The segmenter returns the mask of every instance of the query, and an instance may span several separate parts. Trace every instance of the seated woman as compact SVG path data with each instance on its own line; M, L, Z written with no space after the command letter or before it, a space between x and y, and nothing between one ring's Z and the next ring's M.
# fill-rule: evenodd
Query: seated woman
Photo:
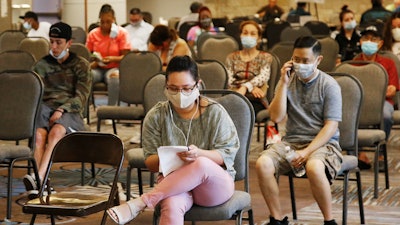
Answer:
M106 4L102 6L99 14L100 22L100 26L94 29L89 33L86 44L87 48L97 57L91 64L93 79L93 83L104 82L108 84L108 105L116 105L118 100L119 86L119 63L125 55L129 52L131 47L127 37L128 35L127 31L123 28L115 24L115 15L114 11L110 5Z
M151 172L159 172L159 157L156 149L161 146L188 146L188 151L178 152L179 158L186 164L164 177L160 174L158 178L158 183L153 190L144 194L138 198L131 200L124 204L111 208L107 212L114 221L119 224L125 224L133 219L147 207L152 209L159 203L161 210L160 225L184 225L184 214L195 204L208 207L219 205L230 199L234 192L234 183L235 171L233 167L234 159L239 147L239 141L236 129L229 115L221 105L200 95L198 87L200 80L196 63L189 56L177 56L172 59L167 68L165 92L168 101L160 102L151 109L146 116L143 126L143 147L146 165Z
M226 66L228 72L230 89L232 89L243 95L247 96L251 102L257 115L258 110L259 111L268 107L266 96L268 85L268 81L270 77L270 68L272 60L272 57L269 53L263 52L257 49L257 45L261 39L261 29L257 23L251 20L240 23L241 42L244 49L232 53L227 57Z
M382 47L382 50L390 51L394 54L398 56L399 60L400 58L400 12L397 12L393 13L390 19L386 22L384 32L384 43Z
M351 60L358 54L361 52L360 39L361 35L356 29L357 24L355 18L354 12L348 9L346 4L342 9L341 13L339 14L339 18L341 23L340 32L332 32L331 37L335 39L339 45L339 53L341 56L340 60L342 61Z
M163 66L164 71L170 60L172 58L175 56L182 56L186 55L191 56L191 52L187 44L184 40L180 38L175 30L170 29L166 26L162 25L157 25L152 32L149 39L150 43L149 42L148 50L156 53L161 59Z
M208 32L214 34L218 33L218 28L213 27L212 21L212 17L211 12L209 8L204 6L200 8L199 13L198 25L194 26L188 31L187 38L188 45L196 51L196 45L198 37L204 32Z

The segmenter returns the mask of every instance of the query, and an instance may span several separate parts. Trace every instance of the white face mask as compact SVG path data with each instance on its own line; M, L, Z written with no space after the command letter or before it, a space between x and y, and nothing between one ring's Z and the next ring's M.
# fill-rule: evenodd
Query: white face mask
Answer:
M344 24L344 29L349 30L351 30L355 28L356 26L357 25L355 20L350 20L352 21L346 22Z
M26 30L30 30L32 28L30 22L29 24L26 20L23 24L23 26Z
M315 71L315 67L314 63L310 64L305 64L297 63L293 62L293 67L296 75L302 80L306 80L311 77L311 76L314 72Z
M56 57L51 49L50 48L49 54L54 58L58 60L59 60L63 58L68 54L66 53L70 50L67 48L65 49L57 56Z
M109 33L110 38L116 38L118 34L118 26L114 23L113 22L111 26L110 35Z
M183 109L188 107L195 102L196 99L200 96L199 89L196 87L195 87L190 95L186 95L181 92L177 92L179 93L173 95L169 93L167 89L164 90L164 93L167 98L175 107Z
M392 34L393 38L396 42L400 42L400 28L393 28L392 30Z

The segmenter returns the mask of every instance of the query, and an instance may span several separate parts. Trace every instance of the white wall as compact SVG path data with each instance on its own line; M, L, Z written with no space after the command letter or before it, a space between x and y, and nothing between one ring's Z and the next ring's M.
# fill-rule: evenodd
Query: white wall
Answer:
M85 13L84 0L63 0L63 7L62 20L72 26L79 26L84 28L90 25L90 24L98 21L98 17L101 6L106 3L110 4L113 8L115 12L116 19L118 24L122 24L125 23L127 17L126 12L127 12L126 5L126 0L87 0L87 23L88 23L85 27Z

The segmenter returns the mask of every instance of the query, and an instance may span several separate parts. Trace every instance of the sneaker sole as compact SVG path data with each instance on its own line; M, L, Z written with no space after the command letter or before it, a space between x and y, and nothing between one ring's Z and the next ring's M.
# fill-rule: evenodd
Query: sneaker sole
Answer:
M23 182L27 191L36 190L37 190L37 186L35 181L32 176L28 175L25 175L23 179Z

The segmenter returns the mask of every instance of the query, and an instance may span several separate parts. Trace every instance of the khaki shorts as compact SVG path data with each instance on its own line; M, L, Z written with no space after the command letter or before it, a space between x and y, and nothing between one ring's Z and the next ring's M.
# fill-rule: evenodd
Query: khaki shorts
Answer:
M340 170L343 157L341 153L341 149L340 146L333 143L327 143L315 151L310 155L308 159L317 159L322 161L325 165L325 172L328 179L330 183L336 178L337 174ZM267 156L272 159L275 169L277 178L280 174L285 174L291 171L291 168L285 157L286 151L285 147L288 146L295 150L300 150L305 148L309 143L303 144L298 144L283 142L272 144L267 146L267 150L264 151L260 154Z

